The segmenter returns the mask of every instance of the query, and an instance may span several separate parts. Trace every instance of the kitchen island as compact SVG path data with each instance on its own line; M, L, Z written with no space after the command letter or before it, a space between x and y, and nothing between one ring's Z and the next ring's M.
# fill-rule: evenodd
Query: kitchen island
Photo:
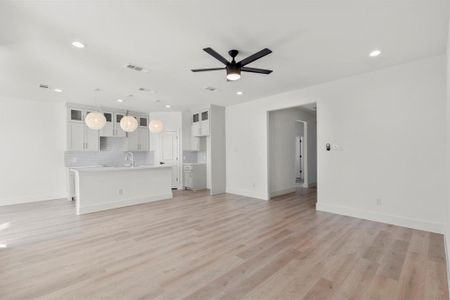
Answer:
M105 167L73 168L69 170L75 174L75 194L77 214L83 214L115 208L173 198L172 189L172 167L167 165L161 166L114 167Z

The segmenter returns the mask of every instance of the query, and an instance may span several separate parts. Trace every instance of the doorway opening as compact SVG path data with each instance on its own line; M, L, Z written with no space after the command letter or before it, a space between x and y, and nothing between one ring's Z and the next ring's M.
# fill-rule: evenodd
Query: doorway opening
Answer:
M316 187L317 183L317 120L316 113L317 109L316 102L304 105L280 110L272 111L268 112L268 142L269 176L269 196L271 198L294 192L304 192L305 189L311 189Z

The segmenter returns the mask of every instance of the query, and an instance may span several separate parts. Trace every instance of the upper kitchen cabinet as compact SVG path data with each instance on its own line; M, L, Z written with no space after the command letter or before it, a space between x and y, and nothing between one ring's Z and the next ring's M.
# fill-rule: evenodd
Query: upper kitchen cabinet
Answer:
M139 115L134 113L132 114L137 120L139 125L136 131L128 133L128 151L150 151L150 138L148 126L148 119L149 119L147 115Z
M125 137L127 136L125 131L120 127L120 122L123 117L127 115L126 114L125 112L114 112L114 137Z
M202 111L200 115L201 120L201 124L200 126L201 130L201 134L202 136L206 136L210 135L210 127L209 114L209 110L205 110L207 111Z
M105 126L100 130L100 136L103 137L113 137L115 132L114 113L112 112L103 112L104 116L105 116L106 122Z
M67 127L67 151L99 151L99 131L90 129L85 125L84 120L87 114L94 109L87 108L69 107L68 110L68 119L69 121Z
M193 113L192 118L192 136L197 137L204 136L208 136L210 133L210 125L209 114L209 110L204 110L202 111Z
M106 124L105 125L100 131L100 136L103 137L126 137L126 132L121 129L120 124L120 120L126 115L126 111L118 111L103 109L101 109L104 115L106 120Z

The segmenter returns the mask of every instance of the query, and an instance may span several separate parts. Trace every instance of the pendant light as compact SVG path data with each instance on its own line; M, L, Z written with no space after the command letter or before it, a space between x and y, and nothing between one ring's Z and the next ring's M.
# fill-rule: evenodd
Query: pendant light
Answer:
M99 130L103 128L104 127L106 123L106 119L103 113L95 111L93 112L89 112L86 117L85 120L86 125L91 129L95 130Z
M120 123L120 127L126 132L133 132L137 129L138 125L138 122L136 118L132 116L125 116L121 119Z
M164 126L161 120L151 120L149 124L149 129L151 133L161 133L164 128Z

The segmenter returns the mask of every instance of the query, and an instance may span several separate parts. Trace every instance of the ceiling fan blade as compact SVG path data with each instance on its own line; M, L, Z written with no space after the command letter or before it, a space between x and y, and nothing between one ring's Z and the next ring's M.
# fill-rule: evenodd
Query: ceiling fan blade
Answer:
M246 72L256 73L265 74L269 74L273 72L273 70L263 69L257 68L243 67L242 66L241 71Z
M225 68L223 67L221 68L213 68L197 69L191 69L192 72L201 72L210 71L225 70Z
M214 50L212 48L208 47L209 48L204 48L203 50L215 58L220 61L224 64L226 65L229 64L229 61L228 61L222 56Z
M273 52L270 49L266 48L244 59L238 63L240 66L244 66L267 55Z

